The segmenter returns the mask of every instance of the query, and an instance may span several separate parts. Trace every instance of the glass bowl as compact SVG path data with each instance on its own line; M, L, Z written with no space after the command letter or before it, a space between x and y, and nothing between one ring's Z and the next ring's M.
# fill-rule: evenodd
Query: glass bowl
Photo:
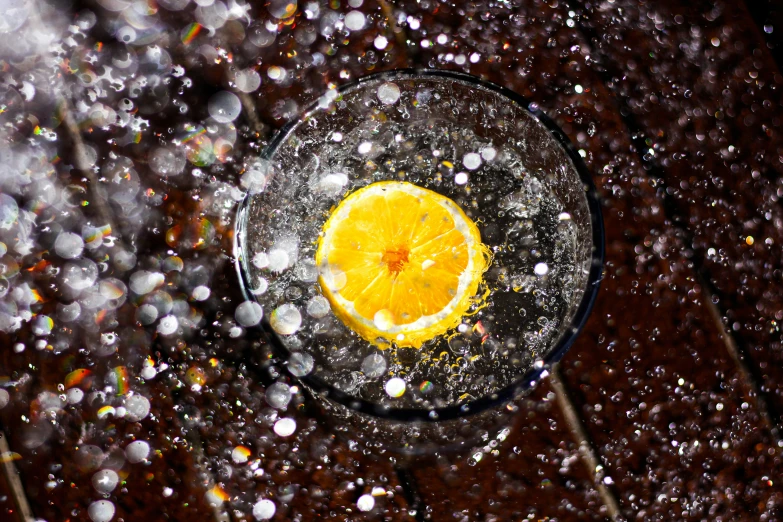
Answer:
M592 180L577 152L557 126L535 106L509 90L465 74L435 70L400 70L372 75L325 93L297 119L282 127L261 156L250 161L242 180L249 192L238 211L236 229L236 265L246 298L258 302L265 313L261 324L282 368L315 397L338 431L346 431L375 447L410 452L464 445L487 436L515 410L508 404L526 393L571 346L587 318L598 289L603 261L603 226ZM368 342L336 318L319 286L315 254L321 229L333 210L347 194L375 182L392 180L411 182L452 199L479 228L482 241L492 252L492 261L478 290L487 300L467 311L458 327L416 349Z

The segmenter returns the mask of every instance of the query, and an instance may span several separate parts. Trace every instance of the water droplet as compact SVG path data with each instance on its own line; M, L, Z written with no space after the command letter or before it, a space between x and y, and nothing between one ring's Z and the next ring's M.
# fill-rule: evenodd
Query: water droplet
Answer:
M84 242L81 236L77 234L69 232L61 232L55 241L54 248L56 254L65 259L72 259L81 255L84 247Z
M292 304L284 304L273 311L270 317L270 324L274 331L281 335L292 335L298 331L302 323L302 318L301 314L296 306Z
M380 101L385 105L394 105L399 99L401 94L400 89L395 83L387 82L379 86L377 90L377 95Z
M276 507L274 502L268 499L262 499L257 502L253 507L253 516L258 520L267 520L271 519L274 515L276 511Z
M292 375L299 377L307 376L313 369L314 365L314 358L308 354L300 352L293 352L288 360L288 368Z
M465 167L469 170L474 170L478 169L481 164L482 159L480 155L472 152L465 155L463 159L463 163Z
M115 507L113 503L107 500L102 500L91 503L88 509L88 514L92 522L109 522L114 517L115 511Z
M405 393L406 385L405 381L399 377L395 377L388 380L385 385L385 390L388 395L393 398L397 398L401 397Z
M384 357L378 353L367 356L363 361L361 367L362 372L369 378L377 378L383 375L387 367L387 363Z
M534 273L539 276L543 276L547 274L549 272L549 268L547 264L545 263L539 263L535 265L534 269Z
M345 26L349 29L353 31L359 31L365 28L366 22L366 18L364 14L360 11L350 11L345 17Z
M148 442L141 440L137 440L127 445L125 449L125 456L130 463L138 463L144 461L149 456L150 450Z
M369 512L374 508L375 504L375 500L373 496L369 494L361 495L357 501L357 507L359 511L365 512Z
M291 397L291 389L287 384L280 382L273 384L267 388L265 396L267 403L274 408L278 409L282 409L286 408L290 401Z
M274 425L274 431L278 436L283 437L287 437L291 435L295 432L296 428L296 423L294 419L290 418L282 418L277 421Z
M238 324L244 327L251 327L257 325L261 320L263 316L263 309L258 303L251 301L245 301L238 306L235 312L235 318Z
M105 469L97 472L92 476L92 483L94 487L99 493L107 495L113 491L119 482L118 474L114 471L109 469Z
M211 97L208 102L208 111L211 117L220 123L229 123L233 121L239 116L242 107L239 98L234 94L228 91L220 91Z

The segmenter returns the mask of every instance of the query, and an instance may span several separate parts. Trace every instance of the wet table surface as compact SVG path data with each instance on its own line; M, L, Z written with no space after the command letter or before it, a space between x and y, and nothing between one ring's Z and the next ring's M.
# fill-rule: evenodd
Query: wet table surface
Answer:
M583 3L558 0L497 2L281 1L96 0L26 3L6 1L0 34L0 417L5 435L1 440L0 520L126 520L262 520L783 520L781 416L783 409L783 265L783 150L779 35L783 18L776 5L759 3L601 0ZM533 101L558 123L583 156L600 195L607 236L605 272L597 302L581 336L557 368L520 406L514 422L501 437L459 453L403 459L371 453L334 435L311 416L307 398L296 392L286 408L272 409L263 393L274 377L254 363L270 356L268 345L232 317L242 300L232 262L233 210L248 182L246 161L261 150L274 131L328 88L373 72L404 67L428 67L464 71L505 86ZM232 125L210 122L209 98L226 89L242 101ZM282 438L273 427L282 417L295 420L295 433ZM186 154L170 152L175 141Z

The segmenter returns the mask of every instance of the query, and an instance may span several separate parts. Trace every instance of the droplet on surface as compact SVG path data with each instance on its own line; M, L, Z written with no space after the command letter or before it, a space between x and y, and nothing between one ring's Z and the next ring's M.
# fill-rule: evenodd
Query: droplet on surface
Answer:
M92 477L92 483L97 492L104 494L109 494L115 489L119 481L118 475L115 471L108 469L97 471Z
M242 107L239 98L234 94L228 91L221 91L212 96L208 102L208 112L213 119L221 123L229 123L233 121L239 116Z
M274 310L270 317L270 324L274 331L281 335L291 335L297 332L301 326L302 320L301 314L296 306L292 304L284 304Z
M377 90L377 95L380 101L385 105L392 105L396 103L399 99L401 94L400 89L395 83L387 82L380 85Z
M144 461L149 456L150 450L149 443L142 440L137 440L127 445L125 449L125 456L130 463L138 463Z
M0 409L2 409L6 407L10 401L10 396L7 390L0 388Z
M535 265L534 269L534 273L539 276L543 276L547 274L549 272L549 268L547 264L545 263L539 263Z
M109 522L114 517L115 511L115 506L111 501L105 500L102 500L91 503L88 509L88 514L92 522Z
M253 516L258 520L267 520L271 519L274 515L276 511L276 506L274 502L268 499L262 499L257 502L253 507Z
M274 408L278 409L282 409L286 408L291 398L291 389L287 384L279 382L273 384L267 388L265 396L268 404Z
M259 303L252 301L245 301L239 305L235 311L235 319L240 326L247 327L251 327L257 325L261 320L263 316L263 310Z

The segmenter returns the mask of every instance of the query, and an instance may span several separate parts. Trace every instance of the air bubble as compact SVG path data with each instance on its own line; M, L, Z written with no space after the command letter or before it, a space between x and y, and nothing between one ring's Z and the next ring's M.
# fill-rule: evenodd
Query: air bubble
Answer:
M476 153L469 153L464 156L463 161L464 166L469 170L475 170L479 168L481 164L482 160L480 155Z
M271 0L268 6L269 13L274 17L278 19L285 19L295 15L297 8L297 0Z
M178 330L179 326L179 322L176 316L171 315L167 315L161 319L158 325L157 330L160 334L164 336L168 336L174 334Z
M147 417L150 411L150 402L144 395L135 394L126 398L123 404L126 410L125 418L133 422L139 421Z

